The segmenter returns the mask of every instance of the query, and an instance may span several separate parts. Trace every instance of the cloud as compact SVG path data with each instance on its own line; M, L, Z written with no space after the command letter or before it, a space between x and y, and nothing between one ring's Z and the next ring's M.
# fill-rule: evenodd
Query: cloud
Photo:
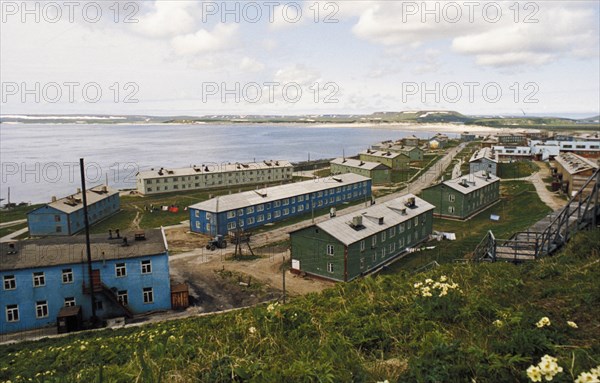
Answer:
M212 32L205 29L201 29L194 33L174 37L171 42L172 47L175 53L180 56L193 56L198 54L215 52L224 50L234 45L234 38L238 30L238 26L234 24L217 24Z
M247 72L258 72L262 71L265 67L262 63L254 59L247 57L243 57L240 62L239 66L242 71Z
M303 87L309 87L320 81L320 74L315 70L308 68L303 65L295 65L290 67L284 68L277 71L274 76L274 81L281 83L281 84L296 83Z
M156 1L149 6L150 10L146 13L136 17L139 19L138 23L132 24L133 31L145 36L157 38L168 38L192 32L196 27L196 17L202 14L198 7L198 4L192 1L182 1L174 0L172 1ZM147 4L150 2L141 2Z
M594 57L598 55L598 6L596 2L537 2L527 8L521 3L481 3L471 11L465 6L458 2L460 13L454 12L458 9L445 9L449 3L439 2L398 2L374 1L364 6L358 20L351 30L358 38L388 47L402 46L409 49L436 44L448 45L456 53L474 57L476 64L486 66L541 65L567 56ZM484 12L486 4L493 5L494 11ZM494 20L496 9L501 6L498 20ZM521 4L518 15L514 10L514 4Z

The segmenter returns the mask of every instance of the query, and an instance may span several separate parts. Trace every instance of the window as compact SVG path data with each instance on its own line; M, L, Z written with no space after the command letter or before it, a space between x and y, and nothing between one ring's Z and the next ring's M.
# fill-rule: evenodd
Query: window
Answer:
M200 223L201 222L197 221L195 223L196 230L197 229L199 230L201 227Z
M363 240L361 241L360 242L360 250L361 252L365 250L365 241Z
M239 215L237 216L242 216L244 213L244 209L238 209L237 214Z
M44 272L34 272L33 275L33 286L36 287L40 287L45 285L45 277Z
M264 211L264 205L262 204L257 206L257 211L259 212Z
M3 279L4 279L4 290L12 290L16 289L16 279L14 275L5 275Z
M141 261L141 273L144 274L148 274L152 273L152 269L151 260L145 260Z
M363 269L364 267L365 261L364 263L364 258L360 258L360 269Z
M285 206L289 205L289 198L288 200L287 198L283 200L283 205Z
M387 232L383 231L381 233L381 240L382 242L386 240L386 233Z
M389 249L388 249L390 253L394 252L395 250L395 242L393 242L389 244Z
M116 277L124 277L127 275L126 272L126 267L125 263L118 263L115 265L115 269Z
M402 224L399 225L399 233L403 233L405 231L405 227L403 222Z
M55 215L54 217L54 221L56 222L60 222L61 220L61 219L60 215Z
M278 210L274 212L274 218L279 218L281 216L281 212Z
M74 297L65 297L64 300L64 307L69 307L74 306L76 305L76 301Z
M63 269L62 272L62 283L65 284L73 283L74 278L73 277L73 273L72 269L68 268L70 269Z
M262 214L257 217L257 222L264 222L264 215Z
M250 225L255 223L255 219L254 217L250 217L248 218L247 219L247 224Z
M448 208L448 212L450 213L454 213L455 212L455 208L453 206L449 206Z
M128 294L127 290L119 290L117 293L117 301L123 305L128 305Z
M414 225L415 227L418 226L419 218L418 216L414 218Z
M48 306L47 301L37 301L36 304L36 318L39 319L43 318L48 317Z
M333 263L327 263L327 270L329 273L333 273L334 272Z
M149 287L145 288L143 288L143 302L147 304L152 303L153 303L153 288Z
M327 247L327 255L333 256L334 254L334 245L332 245L328 244Z
M254 206L249 206L251 207L247 207L246 210L246 214L250 214L254 213Z
M400 248L402 248L404 245L404 238L400 238L398 242Z
M289 210L290 209L286 208L284 209L283 210L283 215L287 215L289 214Z
M389 229L389 237L392 238L395 236L396 232L396 227L394 226Z
M453 194L449 194L448 197L449 202L455 202L455 195Z
M19 321L19 312L18 305L14 304L15 305L7 305L6 308L6 321L9 322L15 322Z
M103 302L101 300L97 299L96 301L95 299L95 304L96 310L103 310Z
M373 252L372 255L372 260L374 263L377 259L377 252Z
M236 223L234 222L231 222L227 223L227 229L230 230L234 230L236 227Z
M57 226L56 229L56 233L60 233L62 232L62 228L61 226Z
M275 201L273 204L274 207L277 208L281 206L281 202L279 201Z
M381 257L384 258L385 258L386 254L386 250L385 245L383 248L382 246L381 253Z
M298 212L302 212L304 210L304 206L303 205L299 205L297 209Z
M372 237L371 246L371 248L375 248L377 243L377 239L376 235Z

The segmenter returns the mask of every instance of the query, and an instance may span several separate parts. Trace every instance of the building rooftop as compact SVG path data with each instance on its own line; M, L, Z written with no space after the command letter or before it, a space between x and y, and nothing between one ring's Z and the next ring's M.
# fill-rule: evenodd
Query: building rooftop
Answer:
M482 188L495 182L499 182L499 178L488 172L482 171L477 172L455 178L447 181L443 181L442 184L456 190L462 194L467 194Z
M379 169L383 170L387 170L390 168L380 163L363 161L355 159L345 158L337 158L329 162L335 164L342 165L355 168L373 170Z
M348 173L329 177L320 178L312 180L270 187L228 195L221 196L189 206L190 208L207 211L215 213L232 210L274 201L320 191L331 188L344 186L369 180L370 178L351 173Z
M373 156L383 158L388 158L393 159L405 154L400 153L398 152L388 151L384 151L368 149L361 152L359 153L361 154Z
M435 209L433 205L411 194L403 196L384 203L370 206L354 213L336 217L318 224L316 226L334 237L346 245L357 242L389 228L411 219L427 211ZM354 217L359 217L360 225L356 224ZM408 202L414 197L414 205Z
M85 235L19 241L10 243L0 243L0 271L3 271L80 263L87 262ZM114 232L113 239L108 239L108 234L100 234L90 235L92 261L132 258L161 254L168 250L167 244L162 229L144 230L145 240L135 240L135 232L122 232L119 239ZM124 246L124 237L126 236L128 245Z
M575 174L592 169L598 169L599 165L588 159L572 153L560 153L555 159L555 161L562 165L565 170L571 174Z
M49 206L65 213L69 214L83 208L83 195L80 190L78 192L63 198L55 200L46 205ZM119 193L119 192L104 185L99 185L86 190L86 197L88 206Z
M486 147L476 151L472 156L469 162L480 161L478 160L484 159L484 158L497 163L499 161L498 157L498 153L492 148Z
M143 171L138 173L138 177L142 179L184 176L189 176L203 174L213 174L248 170L257 169L255 170L294 167L289 161L280 160L272 161L267 161L251 163L216 164L218 163L202 164L199 166L194 165L190 167L180 168L156 168L152 170Z

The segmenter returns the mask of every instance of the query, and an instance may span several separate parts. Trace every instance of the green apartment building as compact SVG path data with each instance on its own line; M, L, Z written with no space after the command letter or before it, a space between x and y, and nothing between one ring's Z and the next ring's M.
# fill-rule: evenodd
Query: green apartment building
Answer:
M407 155L395 152L389 151L384 151L367 149L367 150L360 152L359 155L360 160L367 162L376 162L385 165L393 170L401 170L409 168L410 159Z
M485 171L481 171L464 176L461 176L457 178L439 183L423 190L420 197L436 206L434 211L434 215L448 218L463 219L468 218L489 206L499 200L500 192L499 190L500 186L499 178Z
M391 182L391 169L385 165L375 162L366 162L361 160L345 158L336 158L330 162L330 168L331 174L335 175L337 174L352 173L371 178L373 184L385 184Z
M332 218L326 221L290 233L291 244L292 272L299 274L306 274L336 281L350 281L372 271L428 238L432 231L434 205L409 194L384 203L374 205L352 214Z

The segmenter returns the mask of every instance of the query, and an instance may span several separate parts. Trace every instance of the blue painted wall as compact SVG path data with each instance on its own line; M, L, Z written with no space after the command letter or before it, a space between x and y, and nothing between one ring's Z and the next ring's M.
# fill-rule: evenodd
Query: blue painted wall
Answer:
M217 214L190 207L190 231L213 235L220 234L224 235L238 227L244 230L252 229L266 224L281 221L295 216L310 213L313 206L315 210L339 206L343 203L371 198L371 179L344 186L334 186L322 191L299 195L285 199L254 205L231 211L224 211Z
M0 333L5 333L32 329L56 324L56 316L63 306L65 297L74 297L77 305L82 306L83 319L89 319L91 315L91 296L83 293L83 285L90 286L86 263L73 263L71 264L0 272L0 304L2 312L0 314ZM128 306L135 314L157 310L169 310L171 306L168 252L159 255L93 262L93 269L100 270L101 280L107 287L128 291ZM102 301L102 309L97 311L97 316L101 318L124 316L123 310L102 293L96 293L96 300ZM19 304L19 322L7 322L6 305ZM36 319L36 302L46 300L48 305L48 317ZM44 271L45 285L41 287L33 287L33 272ZM16 279L16 289L7 291L4 287L4 278L8 275L14 275ZM145 287L153 287L154 303L143 303L143 291ZM117 278L115 268L116 263L126 263L126 276ZM73 283L63 283L62 276L63 269L71 269L73 273ZM141 274L141 264L142 260L151 260L152 273ZM134 245L127 248L121 248L117 251L136 251ZM80 258L82 254L72 254L73 259Z
M82 207L78 210L68 214L47 205L29 212L27 216L29 232L31 236L61 236L74 234L84 229L84 216ZM93 224L119 211L120 207L120 199L119 194L115 194L88 206L89 224ZM56 216L60 216L58 222ZM57 231L57 227L60 227L60 231Z

